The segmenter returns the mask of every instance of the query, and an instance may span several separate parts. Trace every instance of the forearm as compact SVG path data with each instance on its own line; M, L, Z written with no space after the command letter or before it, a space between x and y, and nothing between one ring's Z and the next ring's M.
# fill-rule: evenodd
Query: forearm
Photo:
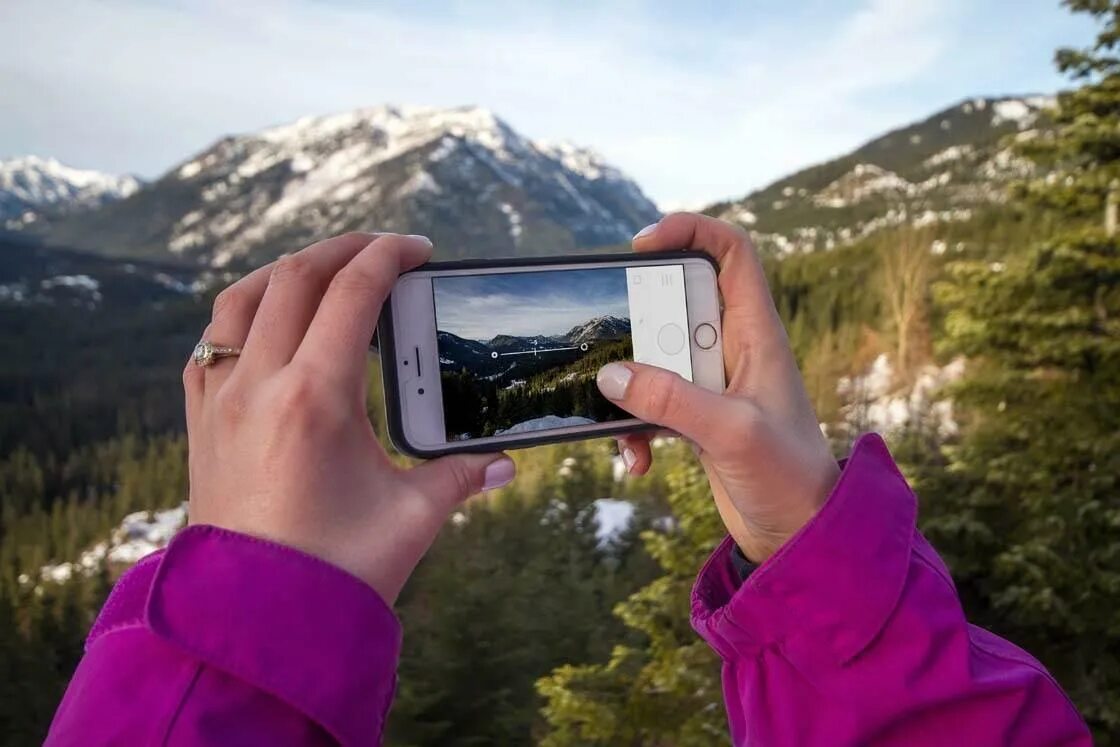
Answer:
M737 744L885 744L928 745L954 743L1037 745L1090 743L1087 729L1062 691L1040 664L1012 644L967 623L946 567L915 527L916 501L878 437L866 437L858 444L826 506L797 536L740 584L730 558L731 545L725 542L706 566L693 593L694 626L724 658L724 686L732 732Z
M118 582L90 634L85 655L56 714L47 745L138 743L190 744L245 741L281 745L378 744L394 689L401 631L391 611L369 586L320 560L275 544L201 525L181 532L165 552L144 559Z

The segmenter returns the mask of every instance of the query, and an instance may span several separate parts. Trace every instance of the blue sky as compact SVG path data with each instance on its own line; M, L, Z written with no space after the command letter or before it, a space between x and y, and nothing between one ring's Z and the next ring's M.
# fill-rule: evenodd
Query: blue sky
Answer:
M839 154L876 135L971 96L1053 91L1065 84L1051 66L1055 47L1089 43L1093 24L1067 13L1056 0L785 0L576 3L559 0L364 2L353 0L5 0L0 3L0 27L7 31L0 55L0 158L29 153L56 157L73 165L154 177L221 136L319 114L383 103L486 106L530 138L567 139L595 148L632 176L664 208L695 206L744 193L810 163Z
M500 334L522 336L562 334L596 316L610 315L629 319L625 268L601 269L546 272L535 272L438 278L434 282L437 328L469 339L488 340Z

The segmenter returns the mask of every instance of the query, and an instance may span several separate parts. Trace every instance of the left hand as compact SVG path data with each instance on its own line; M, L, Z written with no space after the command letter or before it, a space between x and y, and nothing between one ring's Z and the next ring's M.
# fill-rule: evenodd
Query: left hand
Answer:
M512 460L501 454L448 456L407 470L394 465L378 441L366 412L367 353L381 309L398 274L429 259L432 245L425 237L352 233L323 241L253 272L219 294L204 338L218 344L244 347L241 357L221 360L204 369L189 361L184 371L189 449L189 523L214 525L288 545L321 558L364 580L391 605L448 515L469 495L509 483L516 471Z

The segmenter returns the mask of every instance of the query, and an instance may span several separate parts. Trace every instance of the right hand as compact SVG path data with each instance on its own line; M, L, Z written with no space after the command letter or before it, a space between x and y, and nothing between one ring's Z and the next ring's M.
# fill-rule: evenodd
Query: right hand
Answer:
M636 252L689 248L706 251L720 263L719 285L725 306L722 322L723 350L728 384L725 393L717 394L690 383L671 371L632 362L607 364L599 371L598 384L603 394L625 410L647 422L672 430L693 442L708 477L722 521L746 557L761 564L815 515L835 484L840 471L821 432L759 262L747 235L723 221L695 214L672 214L639 233L633 241ZM631 474L645 473L652 459L648 435L636 434L620 438L620 445Z

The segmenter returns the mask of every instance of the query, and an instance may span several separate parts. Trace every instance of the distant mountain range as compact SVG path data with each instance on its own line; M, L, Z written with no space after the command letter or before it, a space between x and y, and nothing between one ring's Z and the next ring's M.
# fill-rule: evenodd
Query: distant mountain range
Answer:
M351 230L380 230L428 234L442 257L517 255L569 252L627 241L635 231L660 216L656 207L629 178L588 149L564 143L550 144L528 140L488 110L475 107L444 109L384 106L328 116L314 117L255 133L223 138L150 183L119 193L119 199L95 209L60 211L23 225L53 243L117 256L181 260L216 267L239 263L257 265L329 235Z
M487 341L471 340L442 330L437 332L441 369L455 371L466 368L475 373L487 375L508 369L515 360L493 358L493 353L503 354L591 344L596 342L621 339L631 332L630 320L608 315L591 318L586 322L573 326L566 334L523 336L500 334Z
M54 159L28 156L9 160L0 160L0 226L13 230L30 227L44 214L61 215L99 207L132 195L140 188L141 183L136 177L110 175L95 171L75 169L65 166Z
M1035 138L1045 131L1048 122L1046 111L1055 104L1052 96L971 98L922 120L876 138L847 155L804 169L737 200L712 205L706 212L739 224L753 233L760 248L780 254L826 249L853 242L889 226L942 224L969 220L979 211L1005 200L1008 183L1031 174L1035 166L1013 152L1008 141Z
M546 144L521 136L491 112L477 107L442 109L385 106L302 120L288 125L222 139L150 183L65 167L53 160L29 157L0 163L0 227L58 246L90 250L106 255L212 269L259 264L330 234L360 228L425 233L434 239L440 258L523 255L589 250L626 243L634 231L659 217L658 210L633 181L588 149L566 144ZM738 199L711 205L704 211L749 228L762 250L778 254L822 250L854 242L890 226L959 224L1004 201L1009 182L1033 173L1034 165L1015 154L1010 142L1045 136L1051 96L973 98L868 142L847 155L807 168Z

